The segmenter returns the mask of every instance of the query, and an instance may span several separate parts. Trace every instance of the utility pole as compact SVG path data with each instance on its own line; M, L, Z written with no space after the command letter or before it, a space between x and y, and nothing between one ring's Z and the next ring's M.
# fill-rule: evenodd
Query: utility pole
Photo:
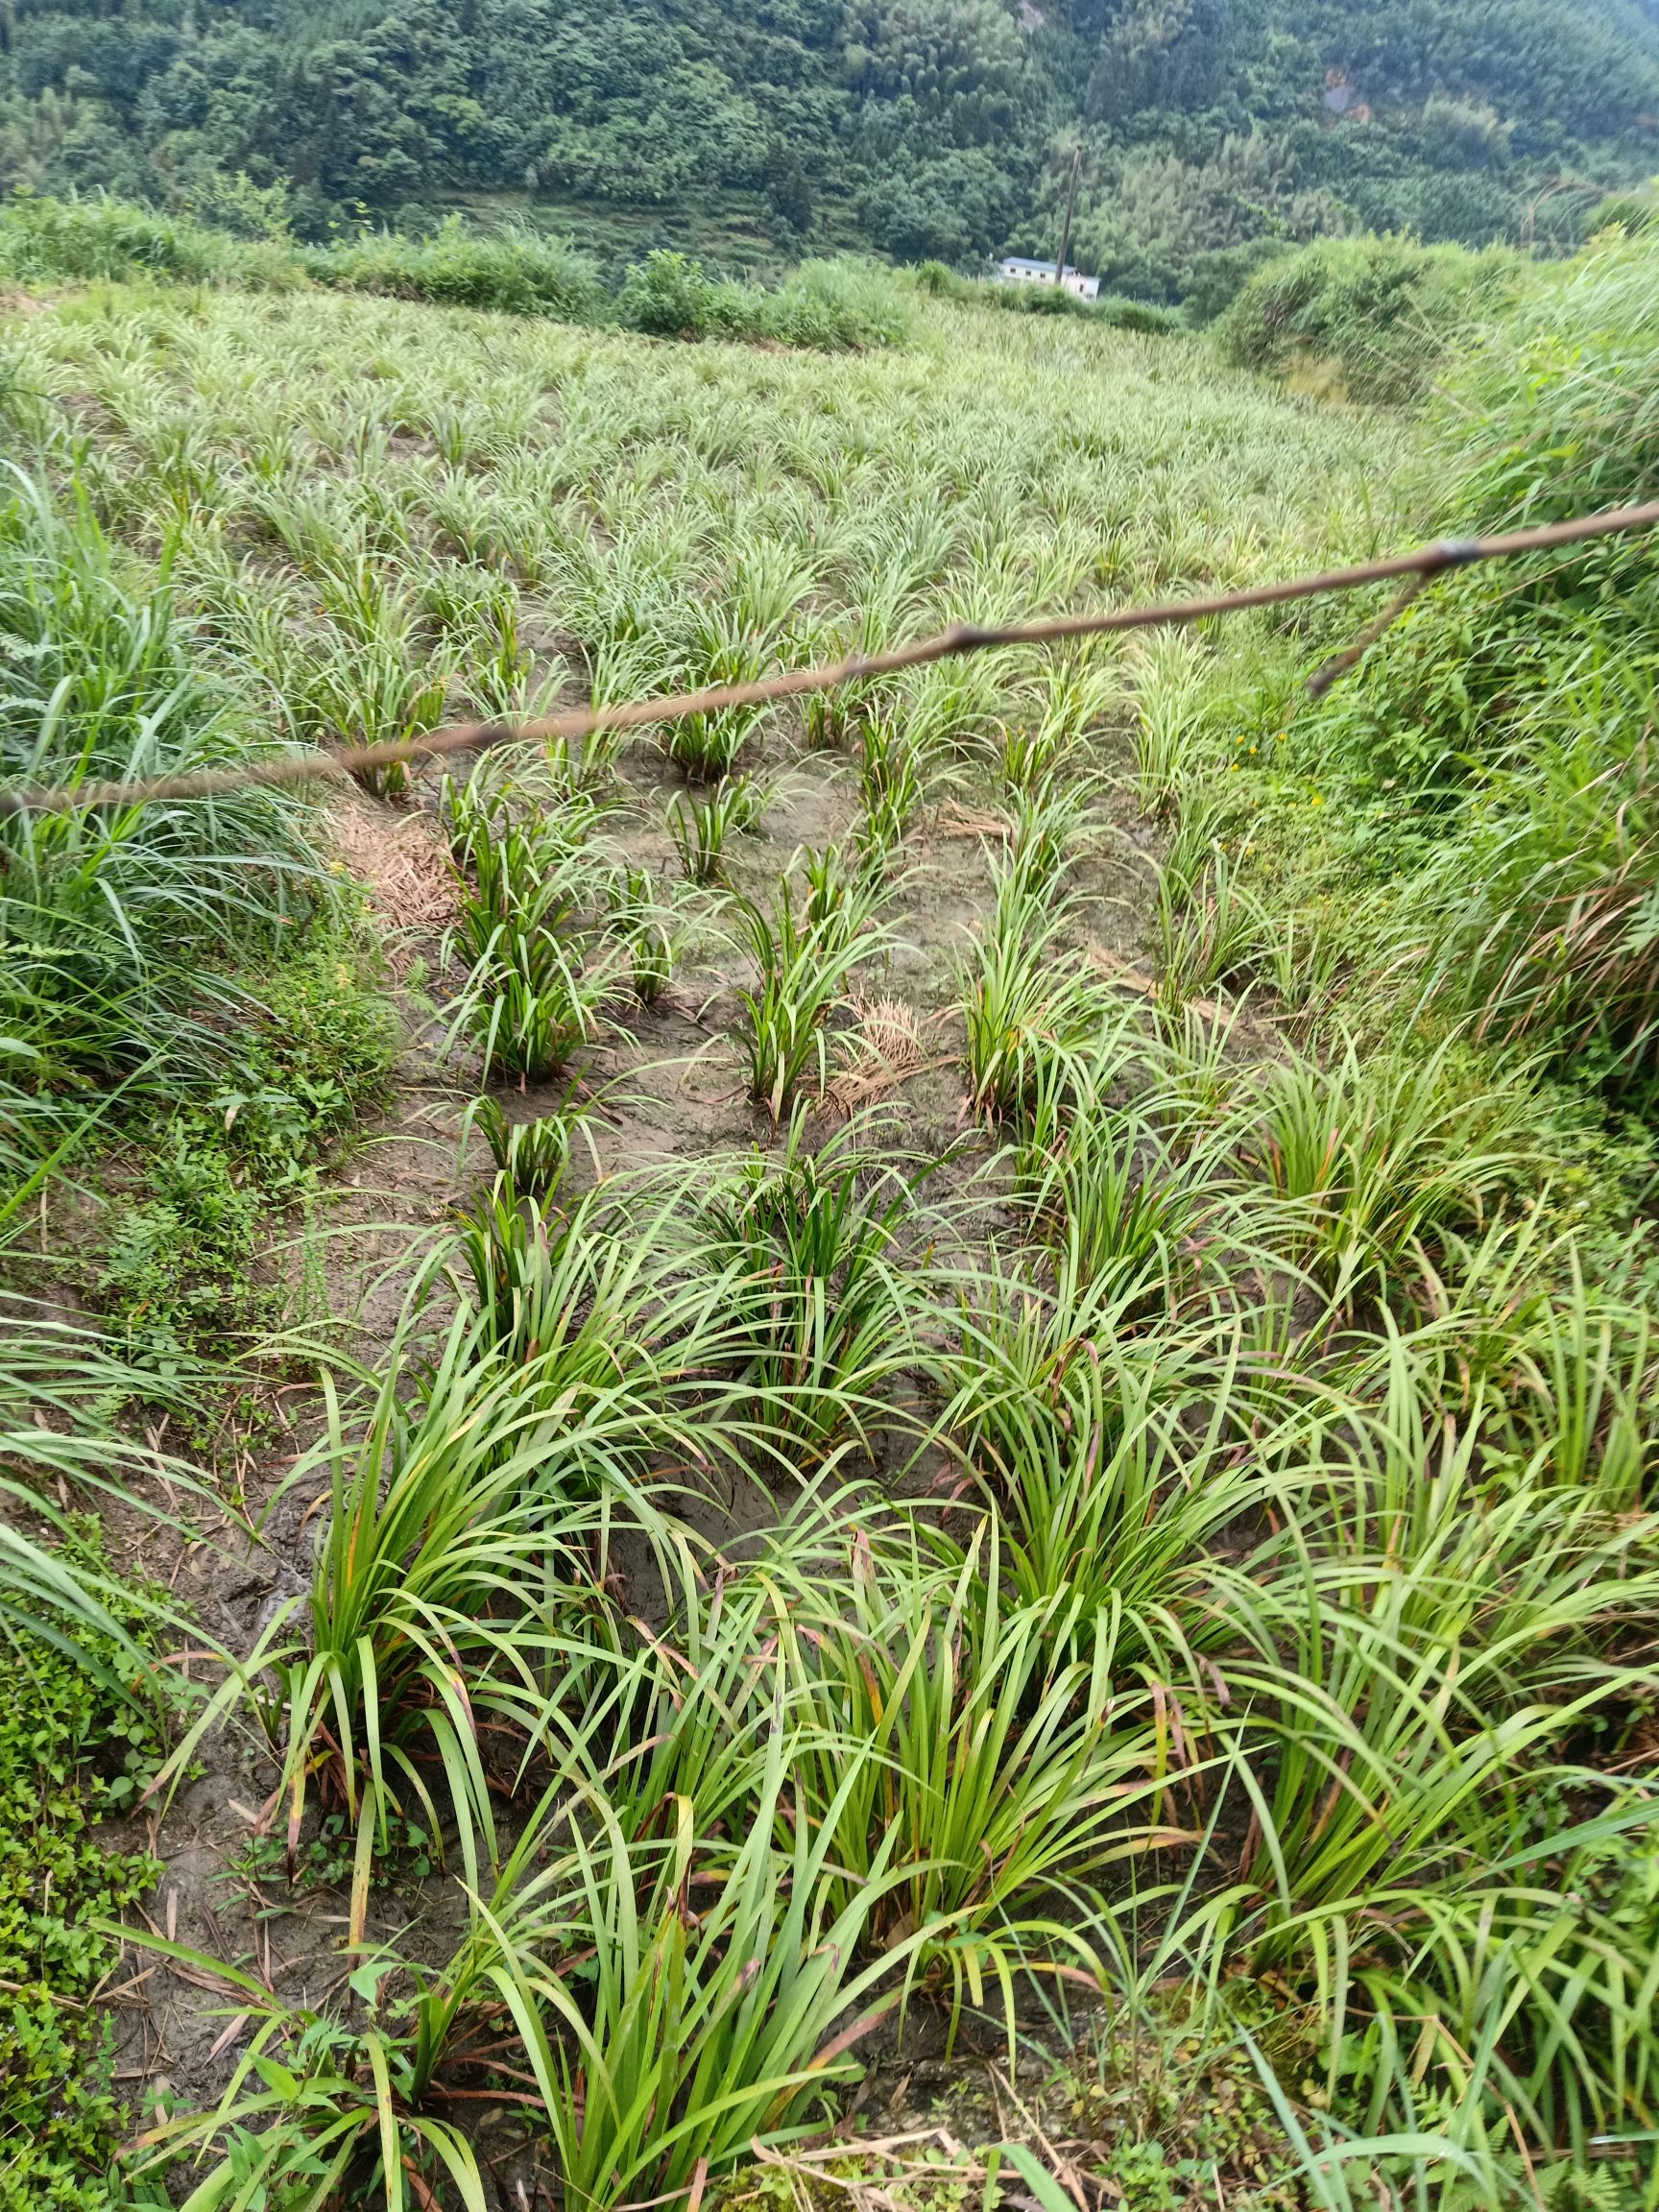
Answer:
M1070 169L1066 209L1060 246L1056 284L1063 291L1081 163L1082 148L1080 143L1075 146Z

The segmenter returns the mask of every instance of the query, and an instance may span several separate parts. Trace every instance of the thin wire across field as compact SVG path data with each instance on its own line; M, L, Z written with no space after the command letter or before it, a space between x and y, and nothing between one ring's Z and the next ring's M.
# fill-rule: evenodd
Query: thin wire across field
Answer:
M186 772L134 781L102 781L0 792L0 813L53 812L204 799L239 789L301 782L322 776L356 775L421 758L512 743L578 739L602 732L656 726L813 693L981 651L1198 622L1235 613L1354 590L1380 582L1407 579L1407 587L1348 648L1314 672L1308 688L1316 697L1358 660L1433 577L1451 569L1659 526L1659 500L1495 538L1443 541L1388 559L1196 599L988 628L962 622L926 638L883 652L749 682L510 722L469 722L415 738L352 749L301 751L237 766Z

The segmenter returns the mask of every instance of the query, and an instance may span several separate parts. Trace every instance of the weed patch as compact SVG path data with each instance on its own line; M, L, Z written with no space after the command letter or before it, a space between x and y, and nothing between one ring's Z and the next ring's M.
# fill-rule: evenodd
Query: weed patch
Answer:
M101 1687L73 1651L12 1628L7 1638L9 1694L0 1726L0 2098L7 2121L0 2157L0 2205L16 2208L114 2207L124 2200L108 2170L126 2128L125 2102L113 2083L113 2022L90 2001L118 1960L118 1948L104 1929L148 1892L160 1869L142 1854L108 1852L97 1837L98 1819L130 1808L159 1764L161 1738L132 1708ZM87 1653L94 1663L121 1665L120 1657L92 1641Z

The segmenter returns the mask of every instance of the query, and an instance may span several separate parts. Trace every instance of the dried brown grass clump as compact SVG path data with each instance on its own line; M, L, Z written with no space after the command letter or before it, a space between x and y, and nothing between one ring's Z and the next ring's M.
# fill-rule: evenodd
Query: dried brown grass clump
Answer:
M947 800L937 809L931 822L931 834L942 839L974 838L995 840L1005 844L1013 834L1013 826L1006 814L987 807L968 805L953 800Z
M893 1092L908 1079L943 1064L928 1051L923 1019L907 1003L889 998L866 998L854 996L848 1002L857 1025L841 1036L848 1062L824 1089L823 1101L826 1111L850 1118L859 1107Z
M436 825L424 813L397 811L350 794L336 801L329 814L328 838L349 872L367 890L374 915L389 932L403 938L447 929L457 918L458 888L445 841Z

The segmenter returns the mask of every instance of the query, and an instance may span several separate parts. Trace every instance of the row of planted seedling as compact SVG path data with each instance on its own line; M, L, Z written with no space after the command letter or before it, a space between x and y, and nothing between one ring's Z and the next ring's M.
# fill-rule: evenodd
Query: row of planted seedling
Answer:
M1358 2034L1375 2124L1409 2122L1417 2069L1468 2047L1475 2009L1529 1995L1574 2028L1570 2047L1487 2046L1465 2083L1467 2156L1516 2101L1568 2135L1603 2124L1643 2057L1640 1968L1624 1967L1572 1857L1526 1893L1493 1868L1527 1845L1516 1787L1566 1789L1579 1731L1618 1723L1659 1592L1639 1556L1647 1341L1638 1312L1594 1293L1533 1302L1492 1330L1515 1256L1479 1218L1510 1166L1476 1100L1451 1105L1435 1060L1240 1063L1210 1028L1117 996L1089 950L1090 907L1068 881L1075 797L1043 759L993 863L993 904L958 973L968 1144L987 1193L939 1199L878 1112L828 1138L810 1119L830 1008L880 938L888 882L854 846L810 856L770 903L734 906L756 971L744 1006L755 1097L789 1118L780 1148L573 1188L579 1111L515 1127L493 1103L475 1111L497 1174L432 1264L449 1272L460 1309L441 1343L411 1331L365 1417L341 1417L292 1481L327 1477L333 1509L307 1598L280 1610L174 1754L184 1765L204 1725L251 1705L281 1771L272 1807L296 1840L318 1802L357 1821L350 2003L313 2020L245 1985L252 2039L218 2111L163 2122L142 2155L206 2151L208 2203L306 2176L376 2192L480 2186L453 2099L516 2081L528 2140L563 2182L605 2204L704 2186L767 2142L829 2119L861 2034L897 2012L989 2013L1011 2037L1057 1974L1137 2007L1180 1976L1199 2026L1238 1973L1297 1992L1304 2063L1337 2078ZM561 949L560 980L618 924L582 806L514 819L476 787L448 800L474 890L469 946L489 976L539 929ZM469 1933L449 1961L419 1968L370 1925L407 1822L442 1840L471 1899ZM747 1472L780 1487L784 1528L743 1567L698 1544L677 1506ZM654 1557L661 1628L617 1582L623 1528ZM868 1479L944 1455L941 1501L901 1505ZM1479 1990L1465 1961L1490 1927L1503 1936Z
M1238 1266L1204 1263L1214 1179L1181 1185L1208 1132L1166 1059L1097 1010L1090 1046L1033 1036L998 1110L1022 1211L981 1263L938 1263L922 1175L869 1121L814 1153L795 1121L782 1155L618 1180L574 1201L552 1180L533 1198L513 1164L453 1257L465 1304L445 1341L310 1456L296 1483L331 1472L334 1514L308 1602L274 1622L219 1703L276 1681L263 1708L292 1817L319 1791L360 1820L353 2006L311 2024L250 1986L238 1995L256 2038L219 2112L162 2128L156 2152L211 2145L223 2187L325 2170L379 2188L391 2145L417 2174L471 2176L453 2093L519 2080L526 2131L565 2186L615 2204L728 2173L761 2139L825 2121L860 2033L899 2010L988 2011L1009 2035L1055 1973L1142 2006L1174 1975L1190 1984L1196 2036L1237 1973L1300 1993L1301 2064L1335 2080L1361 2034L1376 2124L1408 2120L1420 2069L1449 2063L1484 2008L1529 1992L1574 2032L1544 2051L1490 2041L1464 2083L1467 2155L1516 2100L1571 2136L1614 2114L1642 2056L1640 1965L1624 1965L1602 1907L1572 1887L1589 1842L1544 1879L1517 1791L1569 1788L1577 1736L1630 1698L1659 1591L1639 1554L1643 1339L1615 1300L1542 1300L1495 1345L1486 1314L1509 1256L1475 1254L1459 1307L1361 1333L1338 1295L1301 1312L1281 1254L1243 1308ZM455 1958L419 1971L367 1931L372 1877L401 1813L449 1839L475 1903ZM675 1515L676 1492L745 1464L807 1487L778 1538L743 1566L704 1554ZM876 1430L908 1456L942 1446L956 1473L939 1505L902 1506L854 1479ZM646 1532L670 1599L659 1631L615 1588L612 1538L626 1524ZM1403 1153L1394 1181L1431 1233L1418 1159ZM1280 1192L1256 1200L1262 1243L1278 1241Z

